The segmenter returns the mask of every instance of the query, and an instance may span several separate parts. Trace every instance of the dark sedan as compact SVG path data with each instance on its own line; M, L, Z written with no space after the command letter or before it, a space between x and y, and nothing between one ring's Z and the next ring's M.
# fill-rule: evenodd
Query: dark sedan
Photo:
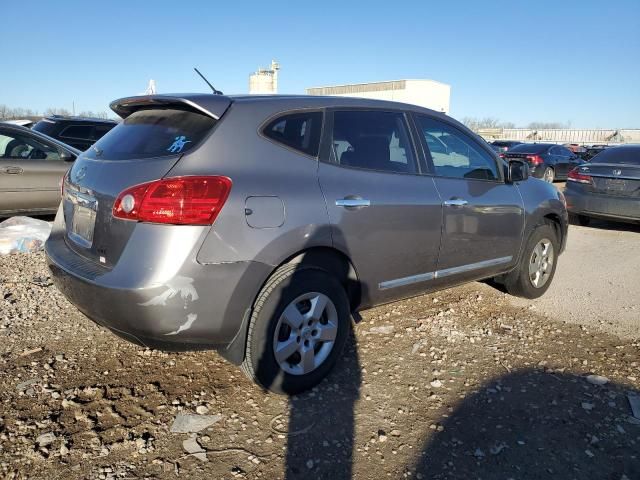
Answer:
M555 180L567 179L568 172L583 162L579 157L564 146L544 143L535 143L533 144L521 144L515 146L501 156L508 160L512 159L525 160L529 164L531 176L543 179L551 184Z
M523 143L519 141L507 140L495 140L489 144L498 152L504 152L508 151L515 146L522 144Z
M567 181L565 192L567 207L575 222L585 225L589 223L590 218L601 218L620 221L635 222L640 221L640 145L626 145L606 149L593 158L591 162L576 168L570 172Z
M34 214L55 213L60 202L60 181L80 152L76 149L43 134L21 126L4 123L0 123L0 217L19 213L24 214Z

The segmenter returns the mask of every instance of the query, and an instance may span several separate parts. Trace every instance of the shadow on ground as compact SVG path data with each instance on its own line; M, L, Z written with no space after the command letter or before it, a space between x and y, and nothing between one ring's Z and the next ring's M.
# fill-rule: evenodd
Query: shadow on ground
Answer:
M590 384L584 377L536 370L513 373L492 381L481 390L463 400L443 425L444 429L427 440L413 469L416 478L429 479L588 479L601 479L630 480L640 478L640 422L632 417L626 393L632 393L617 385L609 384L603 386Z

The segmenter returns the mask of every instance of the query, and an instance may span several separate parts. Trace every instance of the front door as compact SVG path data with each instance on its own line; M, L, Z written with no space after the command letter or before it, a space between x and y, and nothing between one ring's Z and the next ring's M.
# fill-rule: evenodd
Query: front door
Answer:
M319 178L332 226L333 244L351 258L361 283L363 307L407 296L430 288L436 266L440 239L442 206L432 177L420 175L416 154L411 141L405 115L401 112L373 110L337 110L327 116L328 132L322 160L319 164Z
M417 116L416 121L419 132L424 136L427 160L433 170L436 185L443 202L443 225L441 246L436 276L440 284L485 277L503 271L516 262L521 243L524 224L524 213L523 202L516 185L504 183L502 170L495 155L484 148L471 136L445 121L427 116Z

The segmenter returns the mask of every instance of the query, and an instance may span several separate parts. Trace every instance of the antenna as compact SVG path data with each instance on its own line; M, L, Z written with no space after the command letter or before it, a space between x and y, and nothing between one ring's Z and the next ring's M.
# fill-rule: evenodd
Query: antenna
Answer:
M223 92L216 89L204 76L195 66L194 68L195 72L204 80L211 89L214 94L219 95L223 95Z

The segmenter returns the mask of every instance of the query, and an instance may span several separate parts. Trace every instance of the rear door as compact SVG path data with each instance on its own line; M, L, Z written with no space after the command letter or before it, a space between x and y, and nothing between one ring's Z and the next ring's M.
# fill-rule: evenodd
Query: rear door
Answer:
M409 130L406 115L400 111L338 109L328 113L325 139L319 167L320 185L327 203L334 244L352 259L362 285L363 307L390 300L428 289L436 268L440 237L442 206L432 178L421 175L416 153Z
M62 160L59 149L54 145L46 143L27 131L0 128L0 212L28 211L55 211L60 203L60 182L65 172L71 165Z
M502 166L494 154L486 149L470 135L444 120L426 115L415 115L417 129L423 138L426 159L435 175L434 180L443 202L443 222L442 237L436 277L444 283L450 283L489 276L493 273L501 272L515 262L520 248L524 225L524 213L523 202L516 185L504 183Z

